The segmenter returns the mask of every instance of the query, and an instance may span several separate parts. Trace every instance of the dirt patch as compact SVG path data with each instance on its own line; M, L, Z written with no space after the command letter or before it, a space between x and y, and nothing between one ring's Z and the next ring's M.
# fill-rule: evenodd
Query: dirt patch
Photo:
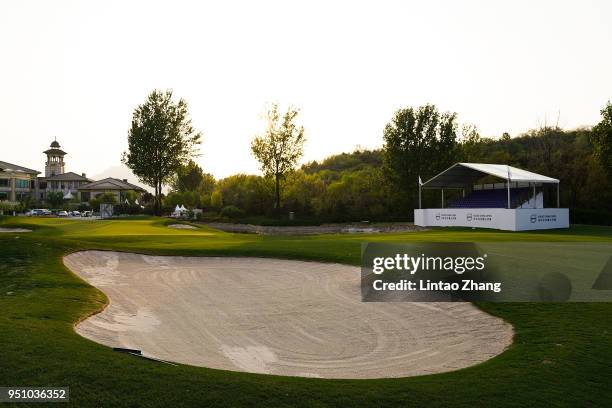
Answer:
M294 376L332 378L373 378L402 377L451 371L479 363L501 353L512 342L513 328L502 320L487 314L468 303L361 303L359 268L345 265L257 258L184 257L167 257L100 251L83 251L64 257L65 266L110 296L110 304L104 311L81 322L75 330L83 336L108 346L141 349L145 355L176 362L227 370Z

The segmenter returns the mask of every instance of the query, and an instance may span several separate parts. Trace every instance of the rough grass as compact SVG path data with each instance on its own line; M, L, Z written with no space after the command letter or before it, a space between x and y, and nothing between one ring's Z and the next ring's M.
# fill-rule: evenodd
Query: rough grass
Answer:
M173 406L247 406L324 407L453 406L457 407L564 406L596 407L609 406L612 399L612 363L612 304L479 304L482 308L511 322L516 330L514 344L503 354L477 366L449 373L400 379L370 380L327 380L280 377L215 370L181 365L174 367L120 354L78 336L72 329L75 322L103 307L106 301L104 295L69 272L62 264L62 256L76 250L96 248L159 254L200 255L267 256L359 264L361 241L586 241L612 241L612 227L575 227L566 231L527 233L511 233L460 229L378 235L333 235L298 237L281 237L223 233L205 228L194 230L174 230L167 227L168 221L156 218L113 221L89 221L56 219L2 218L0 225L31 228L34 232L26 234L0 234L0 386L70 386L71 403L76 406L142 407Z

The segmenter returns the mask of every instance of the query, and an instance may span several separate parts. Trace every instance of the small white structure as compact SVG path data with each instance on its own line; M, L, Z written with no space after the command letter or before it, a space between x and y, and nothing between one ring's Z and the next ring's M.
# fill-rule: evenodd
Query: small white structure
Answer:
M101 203L100 206L100 217L103 219L107 218L111 218L113 216L113 212L114 208L113 204L107 203Z
M184 205L178 206L180 205L176 205L174 212L170 215L175 218L179 218L184 216L187 214L188 210L188 209L184 207Z
M569 228L569 209L559 207L559 180L507 165L475 163L457 163L424 183L419 181L419 209L414 210L414 221L417 226L456 226L486 228L515 231L543 229ZM421 198L423 189L441 189L441 204L439 208L422 209ZM544 208L544 194L543 187L546 183L556 185L556 208ZM450 203L445 203L444 190L462 190L462 197ZM476 183L486 177L493 179L503 179L501 183Z

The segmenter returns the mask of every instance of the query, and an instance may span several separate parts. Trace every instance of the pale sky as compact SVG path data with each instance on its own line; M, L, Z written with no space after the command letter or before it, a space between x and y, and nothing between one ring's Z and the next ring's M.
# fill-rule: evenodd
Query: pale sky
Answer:
M153 88L172 88L176 96L187 99L194 125L205 134L198 163L218 177L240 172L257 173L259 168L250 153L250 139L263 128L260 116L267 102L298 105L307 138L304 162L360 147L381 147L383 128L397 108L434 102L441 110L456 111L461 121L477 124L483 136L499 137L506 130L513 136L547 122L566 128L597 124L600 110L612 96L612 2L608 1L311 1L84 1L80 2L12 0L0 2L0 160L44 170L43 152L55 136L67 152L67 170L92 176L118 164L125 148L132 112Z

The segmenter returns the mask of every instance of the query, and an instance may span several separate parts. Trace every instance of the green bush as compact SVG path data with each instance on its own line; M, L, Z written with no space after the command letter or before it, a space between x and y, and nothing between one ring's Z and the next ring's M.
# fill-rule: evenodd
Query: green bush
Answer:
M245 212L241 209L233 205L229 205L224 207L223 207L220 212L221 215L228 218L233 219L237 219L243 216Z
M138 215L143 213L143 212L142 208L138 205L134 204L119 204L114 206L114 212L115 214L126 215Z
M13 212L12 211L16 210L16 204L5 202L0 202L0 215L4 214L7 215L11 214Z
M608 226L612 225L612 212L598 210L578 209L571 209L570 212L570 220L572 224L604 225Z

